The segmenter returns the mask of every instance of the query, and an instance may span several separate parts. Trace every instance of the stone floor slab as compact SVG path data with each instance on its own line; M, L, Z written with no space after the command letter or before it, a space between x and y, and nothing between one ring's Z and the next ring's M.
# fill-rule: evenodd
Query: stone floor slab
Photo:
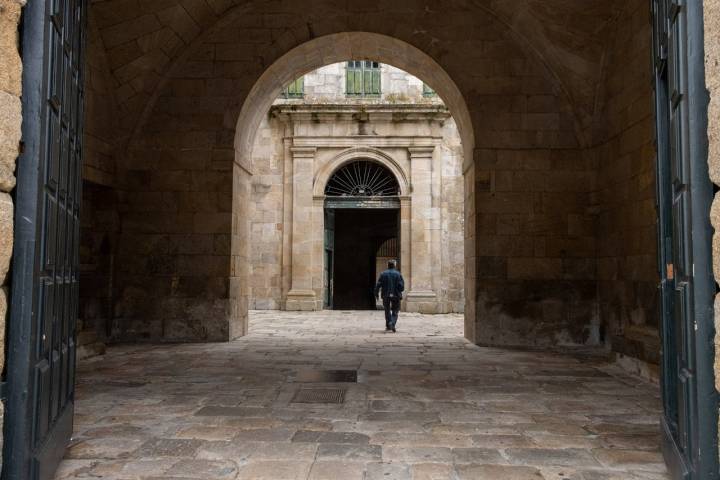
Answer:
M251 313L249 335L226 344L112 346L100 360L79 363L74 440L55 480L102 478L121 480L297 479L430 480L451 479L526 480L663 480L667 478L658 446L659 388L592 357L476 347L462 338L462 316L401 314L402 328L395 335L384 334L382 312L263 312ZM347 384L345 403L336 405L290 403L298 385L291 383L297 372L307 370L358 370L358 383ZM308 383L302 387L325 388L332 383Z

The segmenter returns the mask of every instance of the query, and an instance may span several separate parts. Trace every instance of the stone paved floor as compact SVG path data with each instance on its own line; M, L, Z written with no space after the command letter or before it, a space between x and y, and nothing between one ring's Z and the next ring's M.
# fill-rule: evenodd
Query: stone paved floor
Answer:
M565 356L475 347L462 338L462 318L456 315L430 316L402 314L398 334L385 334L380 312L333 312L309 313L253 312L249 336L228 344L212 344L112 347L106 356L80 365L75 437L56 479L273 479L351 480L356 479L644 480L667 479L658 446L658 388L610 367ZM359 369L358 384L314 384L293 382L307 369ZM347 387L344 405L291 403L297 388Z

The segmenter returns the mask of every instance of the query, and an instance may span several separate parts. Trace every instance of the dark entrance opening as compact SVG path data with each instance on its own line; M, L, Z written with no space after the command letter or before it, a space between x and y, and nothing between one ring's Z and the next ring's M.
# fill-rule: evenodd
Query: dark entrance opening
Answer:
M398 217L399 211L395 209L336 209L335 214L335 256L333 272L334 293L333 298L333 309L376 309L376 304L373 294L373 289L376 279L376 264L379 247L388 239L397 237L399 226Z
M359 160L348 164L337 170L329 180L325 189L324 275L325 307L339 309L376 309L373 290L378 271L378 262L391 253L397 257L400 220L399 185L394 175L381 164L367 160ZM387 245L394 245L395 249L389 249Z

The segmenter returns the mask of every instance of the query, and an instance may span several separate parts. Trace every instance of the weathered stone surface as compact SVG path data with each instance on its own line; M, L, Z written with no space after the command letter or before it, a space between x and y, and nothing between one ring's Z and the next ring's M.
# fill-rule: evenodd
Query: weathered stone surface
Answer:
M164 473L169 476L206 478L210 478L220 480L231 480L236 478L238 471L236 464L232 460L217 461L190 459L184 459L174 465Z
M308 431L298 431L292 438L292 442L307 442L320 443L343 444L367 444L369 440L369 436L353 432L330 432Z
M343 461L345 462L335 461L317 461L313 463L308 480L334 480L338 479L351 480L363 480L365 477L365 469L366 467L364 463L353 462Z
M276 460L274 461L261 461L249 463L240 468L238 478L242 479L271 480L303 480L307 479L312 463L308 463L289 460L282 461Z
M720 39L717 34L720 24L720 1L710 1L703 4L705 66L706 86L710 95L710 102L708 108L708 166L711 179L716 185L720 183L720 119L720 66ZM715 230L712 246L713 269L716 281L720 276L720 197L716 192L711 208L710 219ZM720 296L716 296L714 304L714 313L716 334L715 339L715 360L714 364L716 389L720 389L720 334Z
M75 459L111 459L127 457L136 450L143 444L143 440L139 438L121 438L106 437L83 440L73 445L68 449L67 457Z
M0 191L5 192L9 192L15 185L15 165L19 150L22 118L21 111L21 102L19 97L15 95L4 91L0 91Z
M459 465L457 469L458 478L462 480L467 480L483 478L493 478L511 480L540 480L544 478L538 469L530 467L504 466L490 465Z
M321 444L318 449L317 456L318 460L334 460L347 462L366 461L381 461L382 450L380 446L376 445L335 444Z
M0 92L7 93L17 98L21 93L21 82L22 68L20 56L18 50L18 24L20 17L22 8L26 2L25 0L2 0L0 3ZM0 104L0 112L2 109L1 102Z
M508 449L504 451L512 463L518 465L530 465L539 466L546 465L577 467L594 467L600 465L593 456L586 450L574 448L558 449L537 448L535 449Z
M208 478L277 479L486 479L545 480L542 476L578 480L662 480L665 474L659 450L657 413L659 400L656 386L601 363L582 363L577 356L475 347L463 339L461 316L401 314L402 334L385 334L381 312L312 312L304 313L253 311L249 335L221 347L216 345L112 346L102 361L79 364L75 440L58 474L57 480L77 480L94 476L112 478L178 478L200 480ZM305 369L359 368L359 382L348 389L345 404L291 404L295 386L287 381ZM537 405L557 405L560 413L538 413ZM193 415L209 403L216 405L201 415ZM483 369L468 368L468 363L485 365ZM435 398L440 390L447 390L441 399Z
M4 368L5 362L5 343L6 321L8 309L8 292L6 287L2 287L0 290L0 352L2 355L0 358L0 369Z
M185 457L192 456L203 442L197 440L183 439L154 438L142 444L141 449L144 455L151 457L163 457L167 456L172 457Z

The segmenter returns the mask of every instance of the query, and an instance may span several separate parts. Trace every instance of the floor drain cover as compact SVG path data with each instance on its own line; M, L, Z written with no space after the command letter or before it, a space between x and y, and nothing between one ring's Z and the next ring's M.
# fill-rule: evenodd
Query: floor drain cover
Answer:
M299 389L296 393L291 402L292 403L309 403L332 404L340 404L344 402L345 393L345 389Z
M293 379L294 382L299 383L357 383L357 370L316 370L306 369L304 370L299 370Z

